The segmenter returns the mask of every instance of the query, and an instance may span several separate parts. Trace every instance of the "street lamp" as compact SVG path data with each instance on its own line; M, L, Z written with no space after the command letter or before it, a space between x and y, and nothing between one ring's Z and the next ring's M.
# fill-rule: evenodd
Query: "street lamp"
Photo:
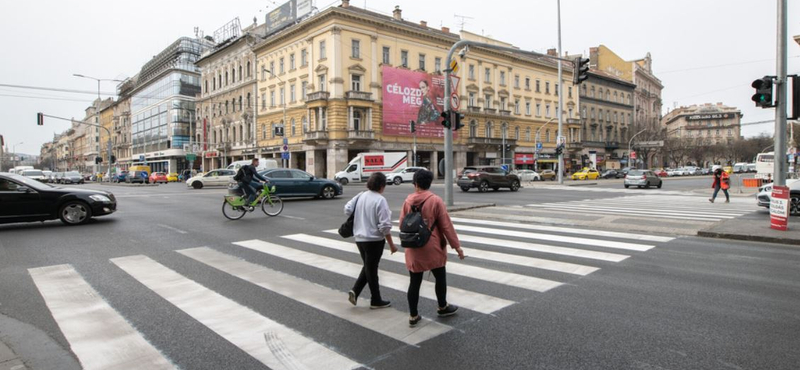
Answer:
M12 145L13 159L14 166L12 167L16 167L17 165L17 158L18 156L16 150L16 146L24 144L24 142L19 142L19 143Z
M642 129L642 130L633 135L629 141L629 150L628 154L629 162L631 159L631 155L630 157L631 152L632 142L634 138L645 131L646 131L646 129Z
M287 123L286 116L286 112L287 98L285 92L283 95L283 135L284 139L286 134L285 127ZM284 81L278 76L273 73L274 72L269 69L264 69L274 77L278 78L278 79L280 83L285 85ZM284 168L288 167L288 160L282 158L282 161Z
M80 74L73 74L73 76L82 78L91 79L97 81L98 93L98 104L96 109L95 114L97 118L97 123L99 123L100 105L102 101L100 90L100 85L101 81L118 82L123 82L122 80L112 79L101 79L93 77ZM106 129L108 133L107 150L108 172L106 177L110 179L111 173L112 144L111 138L111 134L110 130Z

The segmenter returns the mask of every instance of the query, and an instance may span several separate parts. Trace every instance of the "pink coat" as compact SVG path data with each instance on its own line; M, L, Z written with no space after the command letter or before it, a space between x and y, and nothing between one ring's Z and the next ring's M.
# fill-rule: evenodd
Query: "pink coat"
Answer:
M428 227L433 227L433 232L427 244L421 248L406 248L404 252L407 269L412 272L424 272L445 266L447 259L446 247L448 242L453 249L460 248L460 243L452 222L442 199L428 190L414 193L408 196L403 205L400 217L401 221L407 213L411 212L411 206L420 204L425 201L422 211L422 215Z

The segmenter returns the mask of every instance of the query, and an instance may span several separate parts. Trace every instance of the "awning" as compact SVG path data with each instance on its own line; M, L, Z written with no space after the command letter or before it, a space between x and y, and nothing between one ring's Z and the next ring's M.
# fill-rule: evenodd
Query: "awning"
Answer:
M556 159L539 159L541 160L536 160L540 163L558 163L558 160Z

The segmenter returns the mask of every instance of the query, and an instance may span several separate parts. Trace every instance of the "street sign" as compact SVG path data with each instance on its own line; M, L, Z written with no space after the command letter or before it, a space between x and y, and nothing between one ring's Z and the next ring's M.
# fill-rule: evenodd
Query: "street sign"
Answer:
M504 164L500 167L505 171L509 171L509 166L506 164Z
M457 93L453 93L451 96L451 108L455 110L458 110L460 105L460 100Z
M290 158L290 153L288 152L282 152L282 159L287 160L291 159Z
M536 145L536 150L538 151L542 150L543 146L543 143L541 142L537 142Z
M459 68L457 61L454 59L453 59L450 64L450 68L451 72L455 74L456 73L458 72Z
M190 153L186 155L186 160L188 161L192 161L196 160L196 154L192 153Z
M664 142L665 141L662 140L658 141L646 141L636 142L636 147L645 148L662 147L664 146Z
M770 204L770 227L773 229L783 231L787 231L788 227L789 207L788 208L790 188L786 186L773 186Z
M139 155L139 160L140 162L144 162L145 160L145 155Z
M289 149L288 145L283 145L282 148L282 152L288 152L289 150Z
M635 151L631 151L630 154L630 159L634 160L637 159L636 153Z
M283 145L288 145L289 141L288 143L288 138L284 137L283 140Z

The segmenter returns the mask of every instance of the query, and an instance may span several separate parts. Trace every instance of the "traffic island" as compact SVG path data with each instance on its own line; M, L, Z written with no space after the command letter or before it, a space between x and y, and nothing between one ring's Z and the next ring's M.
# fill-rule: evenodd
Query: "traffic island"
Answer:
M761 220L754 220L750 218L740 218L727 220L702 230L698 231L697 236L704 237L737 240L795 245L800 246L800 225L789 222L789 231L779 231L770 228L769 214L768 214Z

